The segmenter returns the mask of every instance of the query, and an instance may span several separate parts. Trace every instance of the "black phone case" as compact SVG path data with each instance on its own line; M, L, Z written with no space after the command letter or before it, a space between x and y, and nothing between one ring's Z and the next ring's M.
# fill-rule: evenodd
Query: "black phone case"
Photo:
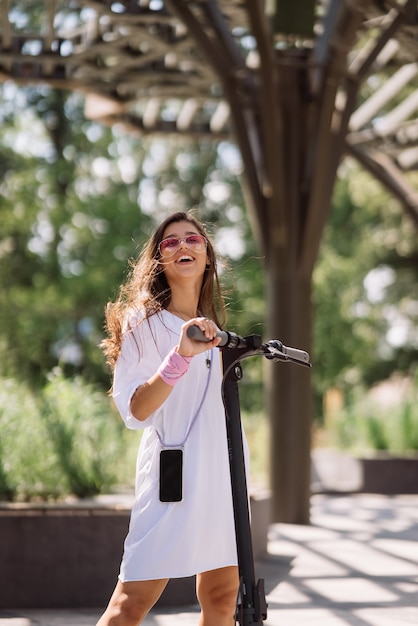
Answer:
M163 449L160 453L160 483L159 496L161 502L178 502L182 500L183 482L183 449Z

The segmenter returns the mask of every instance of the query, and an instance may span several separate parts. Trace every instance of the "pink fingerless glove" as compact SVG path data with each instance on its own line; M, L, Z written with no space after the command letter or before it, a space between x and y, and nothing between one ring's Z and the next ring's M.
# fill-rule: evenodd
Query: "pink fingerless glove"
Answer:
M165 358L158 369L158 373L164 382L173 387L187 371L189 368L190 363L193 357L185 357L181 355L173 348Z

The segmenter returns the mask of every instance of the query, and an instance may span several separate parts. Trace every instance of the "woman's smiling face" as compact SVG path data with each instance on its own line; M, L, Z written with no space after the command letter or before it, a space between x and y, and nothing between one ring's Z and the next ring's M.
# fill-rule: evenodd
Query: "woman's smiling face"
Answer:
M163 241L172 238L176 238L180 239L178 247L174 253L172 251L174 241L167 247L161 246L160 251L160 262L164 269L169 284L177 279L188 278L195 278L202 279L208 260L206 246L206 242L202 244L200 232L191 223L184 221L171 223L165 230L163 236ZM186 239L192 235L189 244Z

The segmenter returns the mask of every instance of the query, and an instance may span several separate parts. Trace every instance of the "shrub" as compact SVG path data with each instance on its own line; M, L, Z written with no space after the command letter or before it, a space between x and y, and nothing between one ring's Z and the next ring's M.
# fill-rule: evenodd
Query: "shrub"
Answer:
M45 424L41 417L39 397L23 384L11 379L2 379L0 387L0 497L8 499L14 499L18 497L26 497L30 494L43 497L55 497L64 491L65 487L64 477L59 470L57 458Z
M398 402L384 406L366 395L358 393L350 405L341 411L332 421L327 433L327 438L330 444L361 454L377 451L385 451L392 454L407 455L418 452L418 378L417 376L406 393L401 394Z
M85 497L118 489L132 488L134 483L134 466L139 437L125 428L106 394L83 382L81 378L65 379L58 369L51 374L48 384L38 394L13 380L2 380L0 396L0 424L1 432L0 455L0 497L9 499L56 498L71 494L81 497Z

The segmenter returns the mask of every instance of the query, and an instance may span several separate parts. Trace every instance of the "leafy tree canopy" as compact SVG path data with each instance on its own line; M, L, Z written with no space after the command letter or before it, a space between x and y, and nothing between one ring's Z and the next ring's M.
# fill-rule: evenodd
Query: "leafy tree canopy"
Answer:
M171 212L203 206L198 216L212 226L220 252L234 261L242 259L252 238L245 218L238 177L242 163L235 147L225 143L217 145L207 142L179 144L175 141L139 141L117 128L112 130L85 120L80 96L47 89L18 89L6 85L3 89L3 115L4 139L0 154L3 176L0 188L0 208L3 218L0 226L1 246L0 344L3 374L21 377L36 382L44 377L58 361L68 374L81 373L87 378L108 383L108 375L104 372L102 355L97 347L102 335L104 303L115 296L117 288L128 270L128 259L136 256L156 223ZM251 268L260 261L251 259L245 263L247 274L240 279L243 291ZM224 271L225 282L231 283L228 271Z

